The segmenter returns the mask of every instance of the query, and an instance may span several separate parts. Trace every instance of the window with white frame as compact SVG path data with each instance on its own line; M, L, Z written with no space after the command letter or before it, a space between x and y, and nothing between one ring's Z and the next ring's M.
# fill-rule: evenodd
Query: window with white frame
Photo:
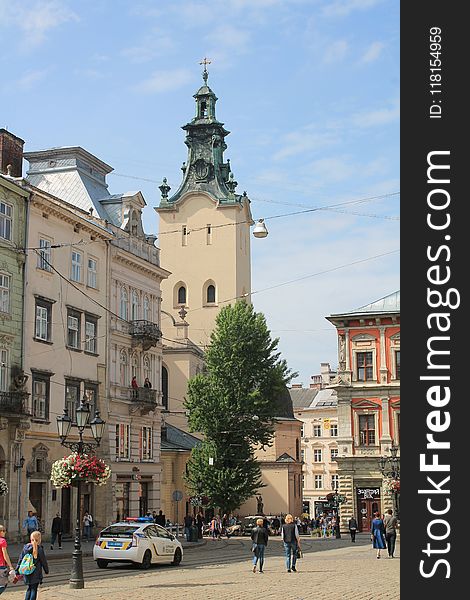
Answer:
M9 361L9 353L7 349L0 349L0 391L4 392L8 391L9 384L8 383Z
M151 321L151 309L149 297L146 295L144 296L143 305L143 319L147 321Z
M117 460L130 460L130 425L120 423L116 425L115 429L116 433L115 447L116 457Z
M10 307L10 284L11 280L9 275L4 274L0 273L0 312L9 313Z
M323 489L323 475L320 474L319 476L318 474L314 476L314 489Z
M336 448L332 449L331 448L330 453L331 461L336 461L336 457L338 456L338 449Z
M151 427L143 426L141 429L141 460L151 460L153 457L153 431Z
M333 490L337 490L339 486L339 475L335 474L331 475L331 486Z
M128 316L128 294L126 289L123 285L120 289L120 302L119 315L122 319L127 320Z
M39 248L37 260L37 267L42 270L48 271L52 270L50 265L52 260L51 253L51 240L44 238L39 238Z
M82 263L83 259L82 254L72 249L71 256L71 280L77 282L82 282Z
M97 287L97 260L93 258L88 257L87 265L88 263L87 272L87 286L96 289Z
M333 437L337 437L338 435L338 424L330 424L330 436Z
M359 417L359 441L360 445L364 446L375 445L375 414L360 414Z
M131 320L138 320L139 318L139 314L140 310L139 309L139 296L137 291L136 290L132 290L132 294L131 299L132 297L131 306Z
M50 383L50 375L46 374L33 372L32 389L32 414L33 418L41 420L47 420L49 417L49 405Z
M0 201L0 237L6 240L11 241L12 237L12 217L13 209L11 205L6 203L7 202Z
M35 339L42 341L51 341L52 333L51 327L52 317L52 303L48 301L38 298L36 298L35 309Z
M74 311L68 310L67 317L67 346L74 349L79 349L81 344L80 335L80 313Z
M321 429L321 425L313 425L313 436L316 437L321 437L322 432Z
M322 450L320 449L314 449L313 453L314 461L315 462L322 462Z
M121 386L129 386L128 360L128 355L126 350L122 349L120 352L120 382Z
M97 319L89 315L85 315L85 351L90 353L97 354Z
M300 434L302 438L305 437L305 424L303 423L302 422Z
M84 397L88 405L90 412L90 422L95 417L95 413L98 408L97 404L98 392L98 386L95 384L87 383L87 381L84 385Z

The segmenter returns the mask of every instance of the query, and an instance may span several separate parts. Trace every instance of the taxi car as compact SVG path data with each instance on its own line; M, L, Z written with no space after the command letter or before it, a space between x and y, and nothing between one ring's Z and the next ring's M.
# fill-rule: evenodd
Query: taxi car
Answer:
M167 530L146 517L136 517L115 523L103 529L97 537L93 549L93 557L99 568L106 568L110 562L128 562L138 564L143 569L148 569L153 564L168 562L173 565L179 565L183 557L183 549L181 543Z

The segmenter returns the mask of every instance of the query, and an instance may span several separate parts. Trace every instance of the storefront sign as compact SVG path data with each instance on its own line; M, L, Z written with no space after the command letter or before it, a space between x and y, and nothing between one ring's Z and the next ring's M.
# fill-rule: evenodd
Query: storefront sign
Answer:
M380 488L356 488L357 495L358 499L364 499L362 500L371 499L379 499L380 497Z

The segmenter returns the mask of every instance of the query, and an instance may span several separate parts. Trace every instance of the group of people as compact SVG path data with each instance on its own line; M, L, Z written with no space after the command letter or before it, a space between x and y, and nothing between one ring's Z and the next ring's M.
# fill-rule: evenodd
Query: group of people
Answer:
M58 541L58 548L62 549L63 522L60 513L56 513L56 515L53 519L51 525L51 550L54 549L55 542ZM27 540L29 540L32 532L41 530L42 526L37 516L32 511L28 511L28 515L23 522L23 527ZM92 529L94 525L94 521L92 515L87 511L85 511L82 521L83 530L83 538L88 542L92 537Z
M298 557L301 551L300 534L298 525L294 522L294 518L291 514L287 514L280 528L281 537L284 547L286 571L289 573L297 571L296 566ZM263 573L265 549L268 543L269 534L266 520L261 517L256 520L256 527L252 530L251 539L253 543L252 548L253 557L252 562L252 570L255 574L258 566L259 572Z
M42 537L39 531L32 531L29 535L29 542L25 544L14 568L7 549L6 530L4 526L0 524L0 595L4 592L7 586L8 582L16 582L22 576L27 587L25 596L25 600L37 600L38 588L43 580L43 572L47 574L49 570L48 564L44 549L42 545ZM21 568L23 561L30 554L35 568L29 573L21 574Z

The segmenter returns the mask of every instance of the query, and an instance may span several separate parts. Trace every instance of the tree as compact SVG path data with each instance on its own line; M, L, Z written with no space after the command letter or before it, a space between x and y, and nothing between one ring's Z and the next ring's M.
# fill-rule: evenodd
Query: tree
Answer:
M187 482L193 493L210 497L212 505L220 507L224 512L232 512L262 487L260 467L254 456L255 447L263 448L272 444L275 419L278 409L278 399L287 384L296 374L291 373L277 349L279 339L271 339L264 315L255 312L252 306L244 302L238 302L233 306L224 307L217 316L216 323L205 358L206 367L204 373L195 376L188 382L188 394L185 405L189 412L189 424L191 431L198 431L204 434L204 442L194 450L188 464Z

